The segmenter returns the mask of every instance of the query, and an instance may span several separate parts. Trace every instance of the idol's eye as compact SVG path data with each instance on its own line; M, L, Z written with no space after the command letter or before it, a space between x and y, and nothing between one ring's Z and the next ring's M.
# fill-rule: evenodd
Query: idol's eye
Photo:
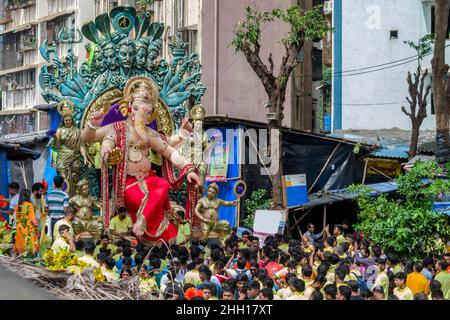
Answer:
M136 111L138 111L138 107L137 106L133 106L133 109Z

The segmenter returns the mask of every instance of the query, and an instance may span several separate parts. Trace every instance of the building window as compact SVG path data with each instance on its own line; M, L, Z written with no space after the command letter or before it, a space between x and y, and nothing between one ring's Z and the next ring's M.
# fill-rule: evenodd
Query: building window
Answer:
M188 52L191 53L198 53L197 48L197 30L193 29L187 29L187 28L181 31L181 37L183 41L184 42L188 44L187 49Z
M398 39L398 30L391 30L390 33L390 39Z
M435 16L436 18L435 10L435 6L432 6L431 9L431 33L435 34ZM448 18L447 35L447 39L450 39L450 13Z
M185 26L185 22L186 14L185 10L187 7L185 3L185 0L176 0L175 7L174 5L175 13L175 19L174 24L176 29L180 29L184 27Z

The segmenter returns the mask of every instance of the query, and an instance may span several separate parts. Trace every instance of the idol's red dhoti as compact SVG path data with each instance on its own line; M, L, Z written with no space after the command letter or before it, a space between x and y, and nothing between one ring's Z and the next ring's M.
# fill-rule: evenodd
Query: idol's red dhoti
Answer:
M124 202L134 224L142 213L142 215L146 225L143 238L149 242L155 242L161 239L167 242L175 241L177 234L177 230L168 217L168 211L170 210L169 193L169 182L165 179L154 175L153 171L150 175L140 182L136 178L131 176L127 176L126 181L126 186L124 194Z

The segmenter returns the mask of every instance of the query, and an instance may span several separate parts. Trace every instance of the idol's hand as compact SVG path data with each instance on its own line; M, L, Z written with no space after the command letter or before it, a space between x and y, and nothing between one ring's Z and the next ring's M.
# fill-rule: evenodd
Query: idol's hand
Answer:
M200 179L198 175L194 172L190 172L187 176L187 180L190 184L191 183L195 182L196 187L200 186Z
M142 225L138 220L133 226L133 228L132 229L134 234L138 237L142 237L144 234L143 227L142 229Z
M103 121L104 118L106 114L100 111L96 111L96 112L91 113L89 117L91 124L95 126L99 127Z
M181 124L180 128L185 130L189 133L191 133L193 130L192 124L190 123L188 118L185 118L181 120Z
M112 151L112 148L109 143L103 143L101 147L101 149L100 153L102 160L106 162L107 161L109 156Z

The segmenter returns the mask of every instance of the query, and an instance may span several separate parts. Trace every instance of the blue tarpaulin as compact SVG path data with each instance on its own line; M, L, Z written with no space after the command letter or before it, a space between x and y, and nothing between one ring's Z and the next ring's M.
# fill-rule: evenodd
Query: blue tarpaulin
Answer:
M219 187L219 191L218 198L227 201L232 201L238 199L234 193L234 187L235 183L239 178L239 149L240 151L239 142L239 137L236 135L233 136L233 144L231 141L227 141L226 132L227 127L215 128L222 133L223 143L227 145L227 149L229 153L227 175L227 182L216 182ZM222 206L219 210L219 220L227 220L230 224L231 227L237 226L237 206L228 207ZM205 193L207 189L207 186L213 182L205 182ZM235 127L228 127L231 129L235 129Z
M53 178L57 175L56 168L52 166L52 156L53 152L50 148L50 152L48 153L48 157L46 165L46 169L44 173L44 180L47 182L48 186L48 191L51 191L53 187ZM50 126L49 130L53 132L56 132L60 125L61 120L62 116L58 113L56 108L48 110L50 117Z
M7 156L6 149L2 148L0 148L0 187L1 187L0 191L1 195L7 198L9 198L9 192L8 188L9 178L9 164L7 160ZM3 218L7 221L9 221L9 216L4 214L3 213ZM5 209L7 208L3 209L1 210L7 210Z
M9 197L8 184L9 183L8 179L9 173L8 174L9 169L9 165L8 165L6 149L0 147L0 194L7 198Z

